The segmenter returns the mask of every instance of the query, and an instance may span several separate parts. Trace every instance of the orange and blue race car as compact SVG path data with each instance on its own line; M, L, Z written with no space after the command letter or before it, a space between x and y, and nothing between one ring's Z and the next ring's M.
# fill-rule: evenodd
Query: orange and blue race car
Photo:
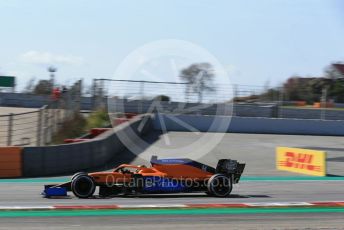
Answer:
M42 193L45 197L66 196L68 191L72 191L75 196L81 198L88 198L93 197L97 187L99 187L99 197L106 197L120 195L134 195L147 194L204 192L210 196L223 197L227 197L231 192L234 184L238 183L246 165L230 159L223 159L219 160L216 168L186 158L174 159L158 159L156 155L151 157L151 167L147 167L143 165L135 165L123 164L119 166L112 171L89 173L81 172L74 174L69 182L57 185L45 185L45 189Z

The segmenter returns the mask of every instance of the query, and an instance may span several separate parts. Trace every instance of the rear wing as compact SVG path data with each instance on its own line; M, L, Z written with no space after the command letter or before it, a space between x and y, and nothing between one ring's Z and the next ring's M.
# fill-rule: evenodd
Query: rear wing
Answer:
M233 174L232 175L233 179L232 177L233 180L232 180L234 184L238 183L240 180L242 174L244 170L246 164L244 163L238 163L236 172Z
M237 183L238 183L244 170L246 164L244 163L240 163L236 160L226 159L221 159L220 161L219 159L216 169L216 173L219 173L231 176L232 180L232 183L236 184Z

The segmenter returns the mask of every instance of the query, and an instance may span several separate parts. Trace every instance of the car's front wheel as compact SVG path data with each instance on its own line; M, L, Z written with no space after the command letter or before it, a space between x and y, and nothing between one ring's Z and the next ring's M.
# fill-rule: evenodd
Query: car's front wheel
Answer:
M86 198L90 197L94 194L96 187L95 183L92 177L88 176L89 175L81 174L83 175L79 175L74 178L73 179L71 183L71 187L73 194L79 198Z
M71 178L71 181L77 177L77 176L82 175L87 175L87 173L85 172L79 172L75 173Z

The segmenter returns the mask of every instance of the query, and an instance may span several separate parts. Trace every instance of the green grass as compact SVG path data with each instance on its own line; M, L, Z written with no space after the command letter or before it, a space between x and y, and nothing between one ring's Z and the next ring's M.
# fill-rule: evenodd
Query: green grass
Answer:
M0 217L55 217L78 216L119 216L152 215L202 215L247 214L262 214L285 213L344 213L344 207L307 207L309 208L301 207L280 207L278 208L194 208L178 209L174 208L168 209L132 209L98 210L53 210L35 211L31 210L23 211L0 211Z
M86 126L84 127L84 131L87 131L93 128L100 128L108 126L111 124L110 121L107 111L106 111L102 109L100 110L98 110L90 114L90 115L86 120Z

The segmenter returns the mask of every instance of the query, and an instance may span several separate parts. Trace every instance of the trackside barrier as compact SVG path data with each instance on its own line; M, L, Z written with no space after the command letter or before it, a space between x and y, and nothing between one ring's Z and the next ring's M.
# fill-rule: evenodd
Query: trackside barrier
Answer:
M294 148L282 147L276 147L276 168L279 170L283 170L298 173L316 176L326 176L326 152L307 149Z
M71 174L80 171L86 171L93 168L102 167L106 165L118 155L126 149L126 146L120 138L120 135L130 138L134 138L134 134L138 136L143 135L151 130L151 115L142 115L136 117L130 121L120 125L110 130L95 138L85 142L74 143L61 145L40 147L27 147L23 148L23 177L34 177ZM144 128L140 129L137 129L143 118L145 118Z
M121 124L89 141L56 146L36 147L24 147L22 154L22 176L30 177L60 175L69 174L79 171L88 170L97 167L103 167L114 159L119 159L127 161L134 159L136 155L131 156L129 151L125 151L127 146L134 143L139 140L137 138L153 129L162 130L162 125L169 131L185 131L189 132L189 126L193 127L201 132L226 132L259 133L288 134L331 135L344 135L344 121L330 121L286 119L250 118L218 116L184 115L172 115L175 119L170 119L167 115L160 114L160 119L156 115L140 115L127 122ZM303 155L293 156L296 162L302 165ZM324 170L320 166L322 174L326 174L326 168L324 163ZM312 157L312 161L308 160L309 164L319 163L313 161L316 157ZM137 129L143 123L145 124L143 128ZM299 167L313 168L306 165ZM229 119L229 126L222 126L222 124L228 124ZM182 122L175 122L179 119ZM214 119L217 120L214 126ZM146 118L146 122L141 122ZM129 140L127 144L125 140Z
M344 135L344 121L340 121L301 119L268 118L244 117L214 116L192 115L167 115L161 114L159 119L155 118L153 122L155 129L160 130L164 127L169 131L184 131L188 132L191 130L187 127L191 126L201 132L217 132L240 133L280 134L301 135L319 135L340 136ZM175 119L170 119L169 117L173 117ZM226 124L223 126L220 124ZM160 123L164 122L164 124Z
M22 148L20 147L0 147L0 178L21 177L22 175Z

